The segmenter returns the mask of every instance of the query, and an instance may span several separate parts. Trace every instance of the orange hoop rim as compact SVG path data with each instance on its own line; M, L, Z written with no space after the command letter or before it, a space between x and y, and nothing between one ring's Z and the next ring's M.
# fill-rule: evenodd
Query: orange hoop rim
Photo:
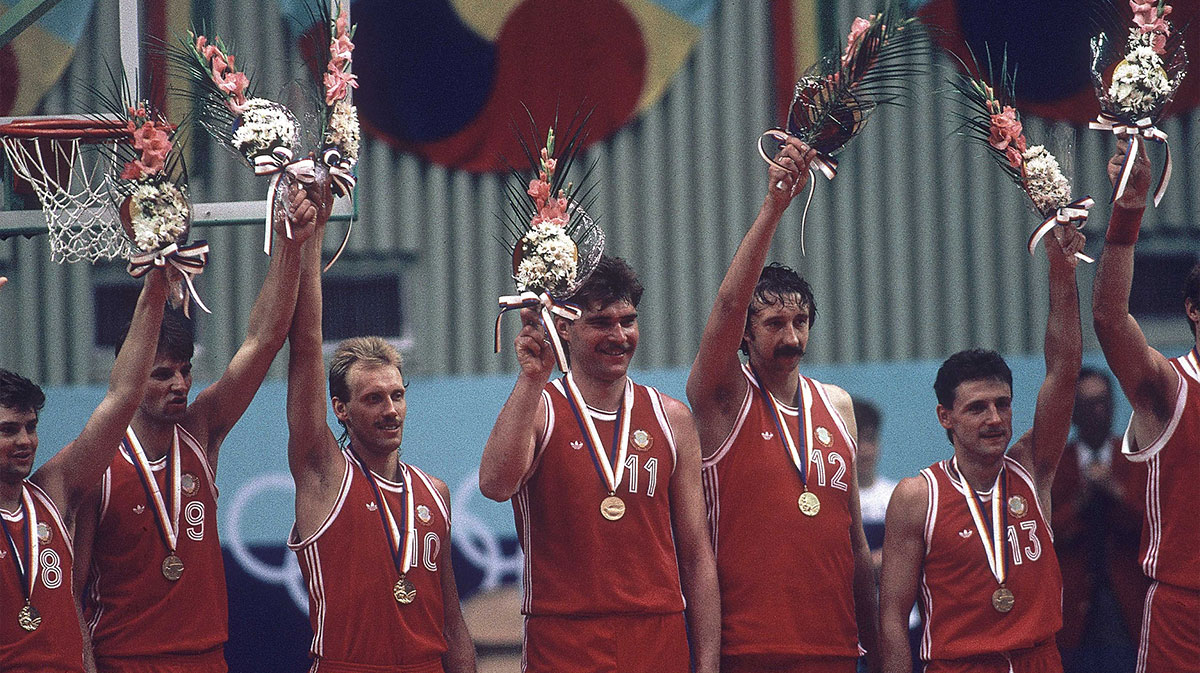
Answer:
M66 118L56 117L43 117L41 118L19 119L0 126L0 137L31 139L70 140L78 139L83 142L94 143L132 137L124 120Z

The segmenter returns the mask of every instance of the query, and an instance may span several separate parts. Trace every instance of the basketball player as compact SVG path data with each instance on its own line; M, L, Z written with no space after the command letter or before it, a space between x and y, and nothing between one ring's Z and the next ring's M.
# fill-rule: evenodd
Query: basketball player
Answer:
M776 160L789 170L770 167L767 193L758 216L741 243L721 285L688 380L687 393L694 410L704 458L704 486L722 596L722 671L801 671L854 673L862 641L877 671L875 582L860 514L855 458L855 425L851 397L840 388L802 376L798 370L817 311L810 286L792 270L778 265L762 267L772 238L787 206L806 182L815 151L791 137ZM747 365L739 357L739 349L749 355Z
M927 673L1059 673L1062 669L1054 637L1061 625L1061 578L1048 519L1052 480L1068 435L1082 348L1074 254L1083 248L1083 236L1071 226L1061 226L1044 239L1049 259L1049 313L1045 335L1046 376L1038 394L1032 429L1012 444L1012 372L996 352L976 349L959 352L943 362L934 384L938 418L954 448L953 456L899 482L887 510L881 588L881 635L886 673L910 672L909 613L919 590L925 624L920 653Z
M633 270L621 259L605 257L570 300L583 311L576 321L561 320L554 326L569 348L570 375L548 383L556 361L534 310L522 310L523 327L515 342L521 373L486 443L480 469L480 491L498 502L512 498L518 535L525 555L523 612L526 618L523 669L528 673L681 673L689 671L689 639L696 672L715 673L718 664L719 610L715 565L706 541L698 446L691 414L682 403L631 381L627 371L639 339L637 306L643 290Z
M124 673L178 671L222 673L227 670L223 652L228 630L227 598L221 548L217 533L215 473L223 440L252 400L287 334L296 300L301 243L313 230L318 213L316 203L303 189L292 192L290 207L295 239L279 236L264 284L250 315L247 337L221 378L189 404L193 348L189 325L174 313L165 317L154 365L143 384L146 393L102 479L93 487L81 513L76 535L79 561L75 573L99 673ZM119 355L130 346L118 342Z
M1142 151L1136 161L1124 195L1114 204L1093 292L1093 323L1107 362L1134 410L1121 450L1129 460L1147 465L1145 512L1141 535L1141 570L1153 581L1145 599L1137 669L1139 673L1188 673L1200 671L1200 521L1194 510L1200 498L1200 334L1200 265L1194 266L1186 280L1183 308L1193 334L1193 347L1187 355L1168 359L1149 346L1136 320L1129 314L1129 300L1134 264L1134 249L1150 183L1149 165ZM1111 179L1118 180L1125 149L1123 141L1108 166Z
M76 601L72 589L73 556L71 531L78 506L103 473L143 395L145 381L150 372L168 287L162 270L153 270L145 277L128 336L130 347L116 358L104 399L92 414L79 436L30 475L38 445L37 426L45 395L37 385L12 372L0 369L0 671L7 673L82 672L84 668L83 642Z
M405 385L400 357L394 348L376 336L344 341L333 355L329 372L329 393L334 412L343 429L344 446L333 436L326 422L321 317L320 236L305 247L299 298L289 337L291 351L288 376L289 463L296 486L296 521L288 542L296 553L309 590L309 613L314 635L311 647L312 673L474 673L474 649L462 615L451 559L449 492L444 483L399 459L406 412Z

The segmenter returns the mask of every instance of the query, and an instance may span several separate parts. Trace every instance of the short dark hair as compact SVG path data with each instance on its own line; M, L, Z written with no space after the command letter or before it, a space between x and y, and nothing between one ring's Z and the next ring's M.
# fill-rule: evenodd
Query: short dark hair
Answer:
M193 323L178 312L170 310L164 312L158 341L157 354L165 355L178 362L189 362L194 354L194 346ZM118 356L130 329L131 323L127 321L121 331L114 348L114 354Z
M45 402L45 394L38 385L14 372L4 369L0 369L0 406L15 409L21 412L40 412Z
M875 404L869 401L857 398L852 398L852 404L859 436L861 438L865 429L869 429L871 433L877 435L881 426L881 412Z
M1012 372L1002 357L995 351L977 348L961 351L956 353L943 362L937 373L933 387L939 404L951 409L955 401L957 387L963 382L976 380L993 379L1007 384L1012 390ZM947 437L953 443L952 433L947 429Z
M1080 368L1077 380L1081 381L1087 378L1095 378L1104 382L1110 398L1113 396L1113 384L1111 378L1105 370L1099 368L1088 366L1084 366Z
M800 295L801 302L808 310L808 323L810 328L814 324L817 313L814 294L808 282L791 268L778 263L772 263L763 268L754 290L752 300L747 310L745 330L749 332L752 316L758 311L753 300L765 305L774 305L782 302L787 295ZM743 354L749 354L748 344L744 340L740 347Z
M1200 309L1200 263L1197 263L1191 270L1186 279L1184 286L1184 293L1185 302L1190 301L1195 308ZM1197 324L1188 317L1188 323L1194 336L1197 330Z
M636 273L626 261L618 257L602 256L595 269L566 301L585 309L595 305L601 308L620 301L627 301L637 308L644 290Z

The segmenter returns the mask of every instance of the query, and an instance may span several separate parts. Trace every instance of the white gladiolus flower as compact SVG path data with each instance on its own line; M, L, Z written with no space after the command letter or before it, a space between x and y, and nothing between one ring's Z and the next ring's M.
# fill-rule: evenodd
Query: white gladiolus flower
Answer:
M360 146L360 127L356 107L344 100L340 100L335 105L329 121L325 142L338 147L344 156L352 162L357 162Z
M299 144L299 129L296 121L282 106L265 99L255 98L247 101L238 126L233 135L233 146L251 161L253 157L265 154L277 147L285 147L294 151Z

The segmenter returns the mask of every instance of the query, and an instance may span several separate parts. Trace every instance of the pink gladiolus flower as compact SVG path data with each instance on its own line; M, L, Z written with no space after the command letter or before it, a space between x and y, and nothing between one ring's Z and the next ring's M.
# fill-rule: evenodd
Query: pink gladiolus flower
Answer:
M1130 5L1134 13L1133 20L1138 29L1140 34L1153 34L1151 45L1156 54L1164 54L1167 39L1171 32L1170 25L1164 18L1171 13L1172 9L1169 5L1164 5L1161 14L1159 14L1157 3L1152 0L1130 0Z
M332 59L343 63L351 59L351 53L354 49L354 45L348 37L344 36L340 36L331 42L330 47L330 51Z
M138 180L144 175L144 168L139 160L135 160L125 164L124 169L119 177L123 180Z
M858 48L859 43L871 25L870 21L861 17L857 17L852 24L850 32L847 38L847 44L842 57L842 64L844 65L849 62Z
M526 193L534 199L539 208L550 198L550 184L542 179L531 179Z
M1021 169L1023 164L1022 152L1016 146L1010 146L1005 150L1005 154L1011 167L1015 169Z
M991 115L991 128L988 142L991 146L1000 151L1006 151L1010 146L1015 147L1022 153L1026 148L1026 143L1021 122L1017 119L1015 110L1010 106L1004 106L1002 113Z
M347 6L342 6L339 15L336 20L336 25L337 35L340 37L347 33L349 26L349 14Z
M556 170L557 160L552 158L544 159L544 164L546 168L546 173L552 173Z
M356 75L343 71L325 72L323 77L326 93L326 105L333 105L336 101L344 99L348 96L350 88L358 88Z

